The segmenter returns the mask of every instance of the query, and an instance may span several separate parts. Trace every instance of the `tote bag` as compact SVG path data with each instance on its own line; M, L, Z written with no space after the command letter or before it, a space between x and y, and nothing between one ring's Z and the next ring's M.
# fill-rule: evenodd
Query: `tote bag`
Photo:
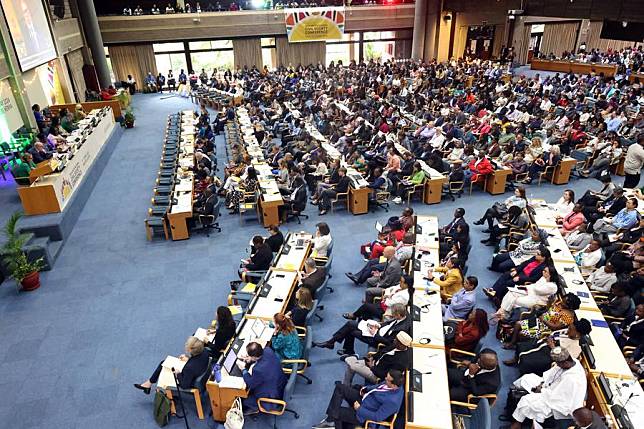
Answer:
M224 424L224 429L242 429L244 424L244 415L242 409L242 405L241 398L237 397L235 400L231 408L227 411L226 416L226 420Z

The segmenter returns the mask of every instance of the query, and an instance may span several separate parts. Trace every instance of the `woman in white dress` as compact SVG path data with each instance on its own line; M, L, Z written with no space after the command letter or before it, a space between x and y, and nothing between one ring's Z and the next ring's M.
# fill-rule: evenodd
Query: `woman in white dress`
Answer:
M494 314L493 318L500 320L507 318L515 308L519 308L524 307L530 309L538 305L547 305L550 296L554 295L557 291L557 286L556 282L557 274L553 266L549 266L544 269L541 277L536 283L510 288L501 303L499 310Z
M562 197L554 204L553 208L556 212L558 216L563 217L567 216L572 210L575 204L575 196L574 191L570 189L566 189L564 192Z

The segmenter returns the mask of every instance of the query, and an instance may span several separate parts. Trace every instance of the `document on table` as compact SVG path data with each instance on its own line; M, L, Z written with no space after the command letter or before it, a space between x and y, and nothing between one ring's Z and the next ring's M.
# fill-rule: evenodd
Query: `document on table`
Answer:
M200 341L205 342L211 342L214 338L215 334L209 334L207 330L201 327L196 330L194 337L198 338Z
M186 362L176 357L172 356L167 356L162 365L165 369L166 368L171 370L173 367L175 370L180 372L183 368L185 366Z
M222 377L222 379L219 383L219 387L222 388L237 389L242 390L246 389L245 383L242 377L230 376Z

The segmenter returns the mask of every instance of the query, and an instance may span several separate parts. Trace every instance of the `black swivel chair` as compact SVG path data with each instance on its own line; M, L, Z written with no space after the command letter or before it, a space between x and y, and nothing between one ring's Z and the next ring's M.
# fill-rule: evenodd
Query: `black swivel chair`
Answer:
M307 194L306 185L302 183L295 193L295 199L291 201L287 209L286 218L286 222L292 219L296 219L299 225L301 223L300 216L308 220L309 216L303 213L306 207L307 199Z

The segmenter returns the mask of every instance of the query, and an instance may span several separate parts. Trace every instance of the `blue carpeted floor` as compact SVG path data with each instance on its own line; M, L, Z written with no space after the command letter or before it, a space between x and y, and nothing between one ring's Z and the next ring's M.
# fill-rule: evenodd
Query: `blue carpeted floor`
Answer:
M42 287L34 292L17 295L12 283L7 280L0 289L0 389L5 399L0 402L0 426L6 428L154 428L152 398L133 388L132 383L144 381L167 354L181 354L185 339L198 327L208 325L218 305L224 304L240 258L244 256L249 237L264 230L257 224L240 225L237 217L224 214L221 220L223 232L179 242L146 241L143 223L157 172L166 115L194 106L179 97L162 99L159 95L136 95L133 101L137 116L136 128L125 132L53 270L42 274ZM401 209L393 204L389 214L381 212L356 217L341 211L319 218L313 206L306 208L311 218L300 226L291 222L283 229L314 231L314 225L322 219L330 225L335 242L332 285L336 293L327 296L324 322L313 324L315 340L326 339L343 321L341 314L357 307L364 291L349 284L342 273L359 269L362 263L358 245L374 238L373 222L398 213ZM285 415L277 424L282 428L308 428L322 418L334 381L342 378L344 367L333 351L314 349L311 355L313 385L298 382L291 407L301 414L299 421ZM450 220L455 207L464 206L470 223L498 198L479 192L472 196L432 206L413 204L417 213L438 215L442 225ZM470 257L468 275L478 275L481 287L489 286L496 277L485 269L491 256L491 247L476 246ZM20 205L12 187L0 186L1 220ZM565 187L533 185L528 195L553 201L559 197ZM192 405L187 406L192 427L217 427L216 422L197 420ZM569 186L579 194L589 186L597 187L598 181L573 181ZM257 422L248 421L246 428L265 428L270 420L260 417ZM516 377L513 369L502 368L505 386ZM492 331L485 340L486 345L500 349ZM483 238L480 227L473 227L473 244ZM218 142L221 166L225 157L221 137ZM502 409L506 390L502 391L495 410ZM169 427L182 427L183 423L173 418ZM481 294L480 307L492 310ZM510 355L501 350L501 359Z

